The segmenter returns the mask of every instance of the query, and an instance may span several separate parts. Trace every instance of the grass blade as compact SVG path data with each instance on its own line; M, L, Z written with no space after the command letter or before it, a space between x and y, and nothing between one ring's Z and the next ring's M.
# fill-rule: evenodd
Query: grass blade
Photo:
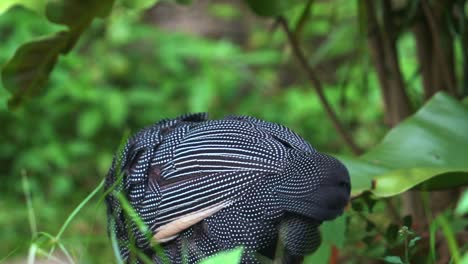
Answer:
M63 233L70 223L84 206L99 192L104 185L104 180L102 180L96 188L82 201L81 202L68 217L65 222L60 229L57 235L56 236L56 240L59 240Z
M460 263L461 259L460 252L459 252L457 243L452 229L446 218L442 215L441 215L439 216L438 216L436 221L438 222L446 239L449 250L450 250L453 263L458 264Z
M27 175L25 170L22 170L21 174L22 176L22 183L23 191L25 196L27 208L28 217L32 238L36 237L37 231L37 223L36 221L34 209L32 204L31 193L31 189Z

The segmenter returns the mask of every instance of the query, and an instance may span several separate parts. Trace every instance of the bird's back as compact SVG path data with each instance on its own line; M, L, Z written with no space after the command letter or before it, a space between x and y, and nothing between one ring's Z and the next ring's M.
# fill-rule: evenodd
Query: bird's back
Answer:
M107 186L118 186L117 190L122 191L151 232L153 240L160 242L171 263L181 263L183 251L190 264L217 252L243 245L245 249L243 262L256 262L255 254L259 252L271 258L274 254L274 246L279 238L285 245L287 255L301 256L312 251L318 246L320 239L317 228L322 221L332 219L342 213L343 208L349 197L349 179L346 169L335 159L318 152L294 132L283 126L259 120L251 117L231 116L221 120L207 120L205 114L192 114L169 120L164 120L138 133L128 141L123 154L121 168L115 168L117 161L109 172ZM107 199L110 219L116 223L114 232L124 240L132 240L126 234L129 228L136 239L136 245L157 262L159 258L151 248L147 237L138 230L138 226L124 216L119 201L110 194ZM129 257L128 242L124 241L120 245L123 258ZM123 171L122 183L116 183L116 171Z

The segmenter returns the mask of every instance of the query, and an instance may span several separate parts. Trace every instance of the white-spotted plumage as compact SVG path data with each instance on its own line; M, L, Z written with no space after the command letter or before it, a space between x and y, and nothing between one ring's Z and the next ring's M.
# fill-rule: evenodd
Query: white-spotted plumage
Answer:
M195 263L218 252L240 246L244 246L243 263L257 263L257 253L271 258L275 255L276 243L279 238L284 245L284 256L293 262L316 249L320 241L318 227L323 221L332 219L341 214L349 198L350 184L346 168L336 159L316 151L306 141L286 127L249 117L239 116L228 116L220 120L208 120L205 113L185 115L174 119L162 120L153 126L142 130L129 139L122 154L115 159L107 177L106 184L110 232L114 232L119 240L120 253L127 262L140 262L135 254L131 254L130 248L135 248L157 263L167 258L172 263L182 263L183 258L189 263ZM125 213L115 192L122 192L142 220L150 229L153 239L141 233L138 227ZM151 246L151 240L161 242L165 257L159 256Z

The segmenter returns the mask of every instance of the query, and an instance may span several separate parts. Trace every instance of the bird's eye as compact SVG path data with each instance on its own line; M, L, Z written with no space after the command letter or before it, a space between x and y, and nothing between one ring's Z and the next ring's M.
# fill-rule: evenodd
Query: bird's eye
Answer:
M349 188L350 186L349 182L345 181L341 181L338 185L341 187Z

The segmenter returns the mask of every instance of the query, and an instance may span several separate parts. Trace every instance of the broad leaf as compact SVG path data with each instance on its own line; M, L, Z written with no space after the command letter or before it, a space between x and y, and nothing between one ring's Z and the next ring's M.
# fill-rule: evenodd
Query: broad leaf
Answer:
M5 65L2 71L2 80L4 85L13 95L8 104L11 109L20 104L26 98L38 94L39 88L44 86L52 69L56 62L61 51L68 45L69 37L67 32L60 32L55 35L25 44L18 49L11 60Z
M49 75L56 63L60 54L66 54L75 45L81 34L91 23L95 17L102 17L108 14L113 4L114 0L95 1L89 0L64 0L51 2L46 6L46 15L49 20L54 23L66 25L69 29L59 32L52 36L38 40L32 41L21 46L16 52L11 60L9 60L2 70L2 80L5 88L13 94L8 103L9 108L14 108L27 98L40 93L46 84Z
M219 253L202 261L201 264L215 264L219 263L228 264L236 264L240 263L243 250L243 248L239 247L240 248L235 248L235 249L222 252Z
M448 188L468 184L468 106L442 93L438 93L421 109L415 114L390 131L380 144L359 158L340 157L349 169L352 181L352 195L358 195L365 191L371 191L375 196L384 197L396 195L412 188L430 190Z

